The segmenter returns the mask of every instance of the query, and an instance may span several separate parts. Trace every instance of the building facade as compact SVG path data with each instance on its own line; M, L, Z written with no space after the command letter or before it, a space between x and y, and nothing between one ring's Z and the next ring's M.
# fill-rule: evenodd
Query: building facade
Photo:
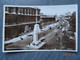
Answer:
M56 21L56 20L55 16L51 15L42 15L41 17L43 27L44 26L55 23Z
M17 37L23 34L28 33L32 31L33 31L34 25L35 23L36 25L36 21L37 19L37 23L40 24L40 9L36 8L26 7L5 7L5 40L9 40L15 37Z

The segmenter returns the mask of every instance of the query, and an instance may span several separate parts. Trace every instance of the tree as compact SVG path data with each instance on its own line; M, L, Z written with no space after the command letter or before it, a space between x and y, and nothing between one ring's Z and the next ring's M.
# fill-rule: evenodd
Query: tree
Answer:
M69 22L70 22L70 30L74 32L76 32L76 12L73 12Z

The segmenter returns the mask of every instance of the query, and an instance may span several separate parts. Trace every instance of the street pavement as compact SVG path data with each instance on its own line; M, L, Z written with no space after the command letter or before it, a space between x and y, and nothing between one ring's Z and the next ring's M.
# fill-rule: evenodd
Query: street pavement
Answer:
M48 33L48 34L45 35L45 39L44 42L46 42L42 47L37 50L52 50L57 49L57 50L62 49L63 45L62 47L62 43L61 40L64 40L62 38L64 34L63 33L62 27L63 28L67 29L65 28L69 26L68 23L68 22L61 21L61 22L56 23L59 24L54 26L56 27L48 29L50 30L49 33L48 32L47 30L45 33ZM5 49L6 51L13 50L36 50L35 48L28 47L28 44L29 46L31 42L32 44L33 38L32 34L31 36L26 36L26 38L24 39L22 39L18 41L11 44L7 44L5 45ZM62 26L60 25L63 24ZM60 26L61 26L61 27L60 28ZM69 42L69 41L68 40L68 42ZM44 32L43 32L43 33L44 33Z
M61 47L60 42L58 42L57 43L56 38L61 36L62 35L62 31L58 29L56 29L54 30L47 35L45 37L44 43L45 42L47 43L39 49L60 49L60 45ZM32 36L27 36L27 38L16 42L8 45L6 45L6 50L24 50L22 49L27 50L33 49L34 48L30 48L26 46L28 45L32 42L33 38ZM47 45L46 47L44 46Z

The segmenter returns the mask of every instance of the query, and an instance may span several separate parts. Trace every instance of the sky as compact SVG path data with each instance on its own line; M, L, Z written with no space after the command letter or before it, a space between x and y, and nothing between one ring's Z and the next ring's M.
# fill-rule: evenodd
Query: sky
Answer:
M20 7L28 7L39 8L40 9L40 13L43 13L45 15L64 15L64 14L69 12L72 13L75 11L77 12L78 9L76 4L72 5L41 5L37 6L39 5L35 6L19 6ZM17 7L18 7L18 6L17 6Z
M75 11L77 11L77 5L47 5L49 6L45 5L47 6L34 6L32 7L36 7L42 10L39 12L42 13L45 15L57 15L55 14L59 15L62 15L69 12L71 13Z

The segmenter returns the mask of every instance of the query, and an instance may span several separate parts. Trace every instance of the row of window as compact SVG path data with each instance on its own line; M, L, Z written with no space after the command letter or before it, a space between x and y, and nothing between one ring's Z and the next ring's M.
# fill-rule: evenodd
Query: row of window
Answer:
M5 23L8 25L9 24L14 24L25 23L32 22L36 22L36 16L31 17L33 16L20 16L16 15L18 16L10 15L6 15L5 19ZM38 22L40 19L40 17L38 15L37 18Z
M38 16L40 14L40 10L39 9L27 8L14 7L6 7L5 10L6 13L19 14L29 15L33 15L37 14Z

